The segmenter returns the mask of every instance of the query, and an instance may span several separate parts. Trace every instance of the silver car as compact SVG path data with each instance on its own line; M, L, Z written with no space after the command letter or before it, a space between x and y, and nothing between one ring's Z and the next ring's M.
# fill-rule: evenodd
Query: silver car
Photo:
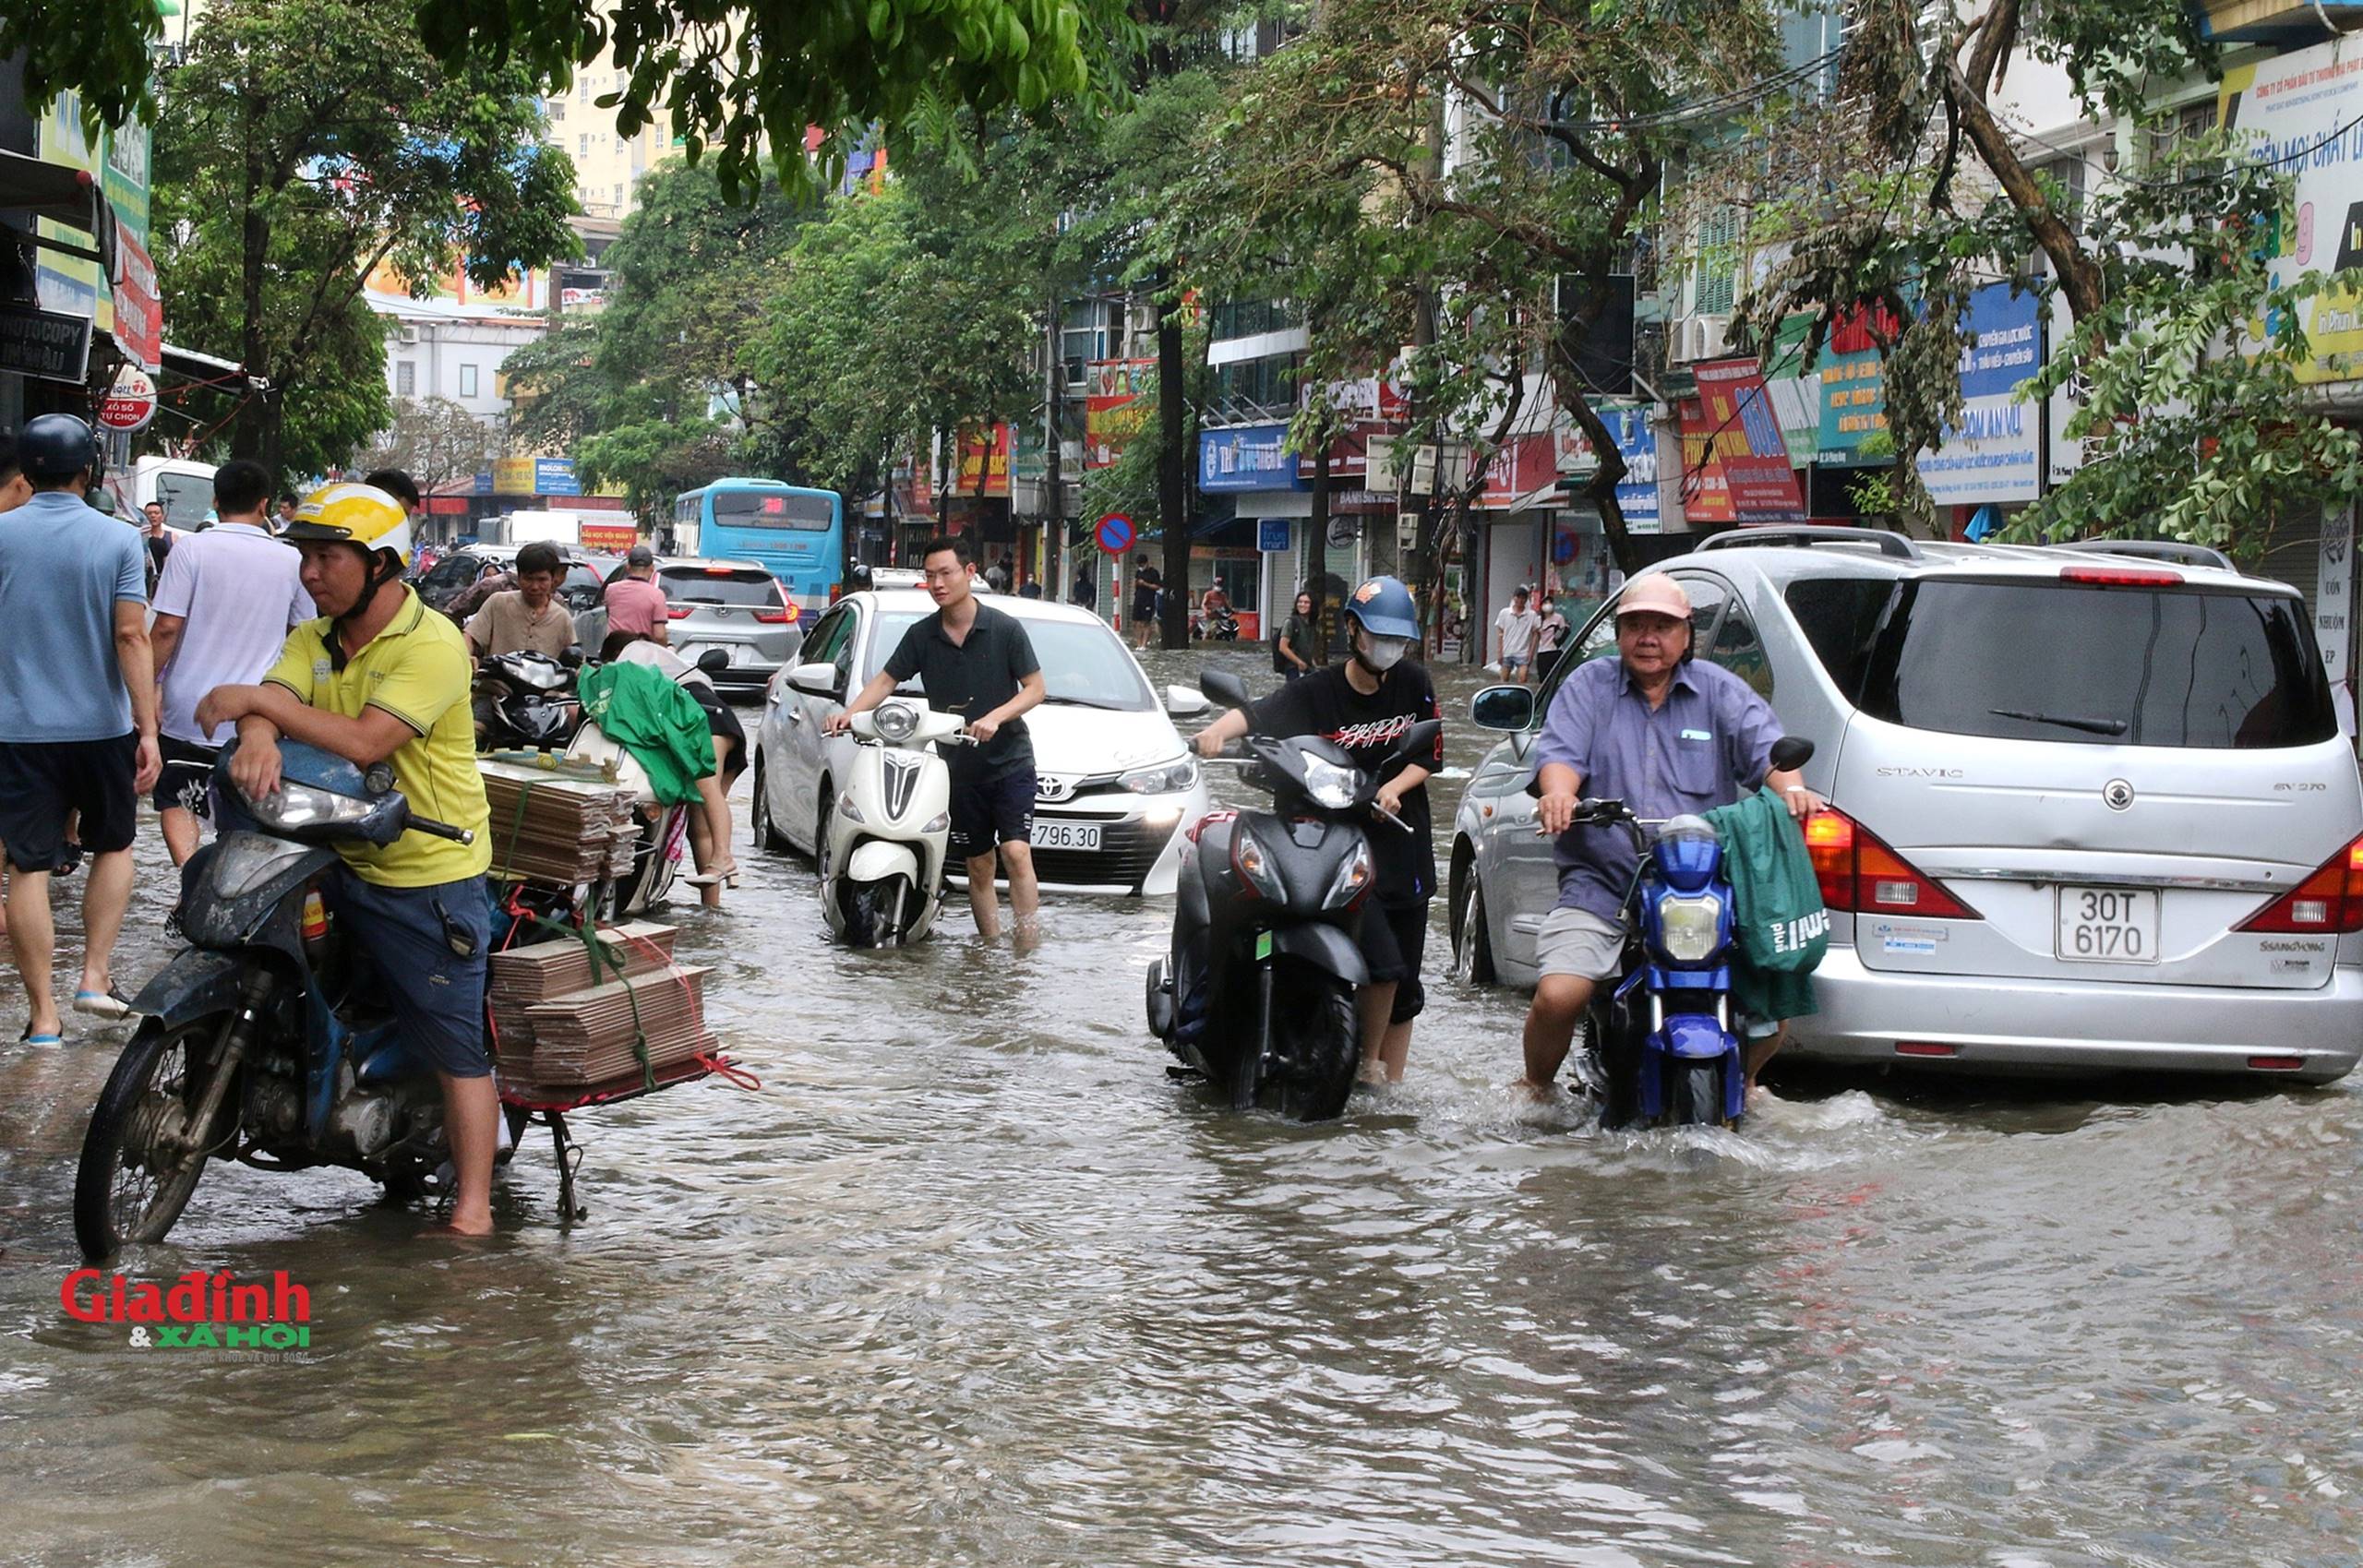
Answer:
M1694 605L1695 654L1725 665L1768 697L1787 729L1817 742L1807 781L1834 805L1805 834L1831 916L1831 947L1815 979L1820 1011L1793 1023L1794 1053L1805 1058L2009 1073L2045 1071L2261 1073L2326 1083L2351 1071L2363 1046L2363 794L2301 596L2290 586L2237 574L2215 553L2164 545L2038 548L1917 543L1874 530L1805 527L1730 533L1658 568L1682 581ZM1539 696L1497 687L1476 699L1478 723L1509 732L1477 768L1456 815L1447 882L1455 960L1464 977L1534 984L1537 928L1556 900L1550 846L1534 829L1534 747L1554 683ZM1616 652L1612 604L1582 629L1558 672Z
M656 582L666 594L671 617L668 629L670 650L693 664L708 649L721 649L729 664L712 676L719 692L750 697L762 691L783 667L793 664L803 644L802 616L766 569L751 560L668 557L656 558ZM574 616L578 642L594 654L605 643L608 614L602 602L584 605ZM611 583L627 569L619 563L606 580Z

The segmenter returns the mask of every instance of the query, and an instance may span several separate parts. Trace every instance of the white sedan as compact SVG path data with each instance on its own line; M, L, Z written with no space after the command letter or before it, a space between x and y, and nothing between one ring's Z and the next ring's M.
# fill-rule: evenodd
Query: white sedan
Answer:
M1160 894L1173 892L1185 839L1180 831L1209 809L1205 783L1172 720L1205 713L1205 699L1179 686L1159 697L1122 640L1088 610L1053 603L993 595L992 605L1023 622L1047 678L1048 699L1026 717L1038 764L1038 796L1031 837L1038 876L1046 888L1075 892ZM850 736L826 736L823 723L878 672L909 627L936 609L923 592L894 589L848 594L808 628L799 664L781 670L769 688L755 745L753 820L760 846L813 854L856 744Z

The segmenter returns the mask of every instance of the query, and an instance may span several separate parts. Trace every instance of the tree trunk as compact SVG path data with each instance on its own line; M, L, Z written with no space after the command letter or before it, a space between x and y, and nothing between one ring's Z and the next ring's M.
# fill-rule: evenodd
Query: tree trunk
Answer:
M1158 479L1167 598L1161 620L1162 645L1170 649L1186 648L1189 635L1190 536L1183 450L1186 389L1182 318L1160 296L1157 303L1160 444Z

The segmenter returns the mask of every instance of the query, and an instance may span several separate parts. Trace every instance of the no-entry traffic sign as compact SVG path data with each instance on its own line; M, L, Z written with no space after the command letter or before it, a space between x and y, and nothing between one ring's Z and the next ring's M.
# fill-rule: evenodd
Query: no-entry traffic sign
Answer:
M1120 555L1132 547L1136 538L1136 531L1131 520L1122 514L1112 513L1101 518L1096 532L1097 542L1103 551L1112 555Z

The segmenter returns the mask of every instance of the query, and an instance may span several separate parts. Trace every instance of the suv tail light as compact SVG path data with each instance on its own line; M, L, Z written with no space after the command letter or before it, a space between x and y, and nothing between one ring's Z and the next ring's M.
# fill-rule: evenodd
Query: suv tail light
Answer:
M685 618L693 613L694 606L686 604L668 604L667 609L668 619Z
M1803 832L1826 907L1835 912L1919 916L1931 918L1982 919L1976 912L1959 901L1842 811L1829 807L1807 820Z
M791 603L770 610L760 610L755 612L752 618L759 623L769 624L793 624L798 617L798 606Z
M2244 931L2328 934L2363 932L2363 836L2344 847L2289 892L2277 898L2236 928Z
M2179 572L2157 569L2125 567L2067 567L2060 572L2060 581L2093 586L2170 587L2182 585L2186 580Z

